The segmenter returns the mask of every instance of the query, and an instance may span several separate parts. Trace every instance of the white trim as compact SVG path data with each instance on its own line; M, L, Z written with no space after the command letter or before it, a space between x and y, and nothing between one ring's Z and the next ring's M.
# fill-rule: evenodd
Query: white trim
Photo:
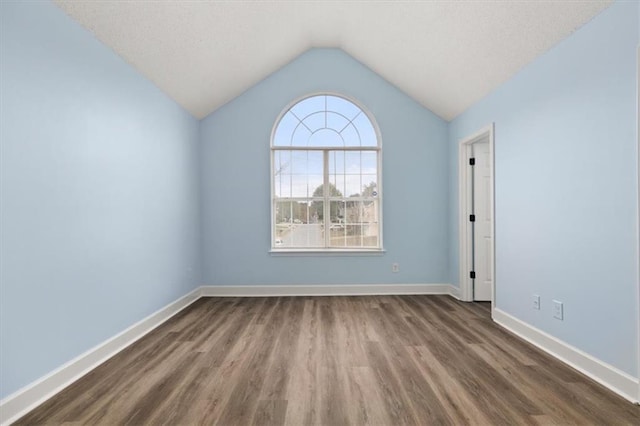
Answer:
M0 425L7 425L15 421L80 378L142 337L200 298L202 289L198 288L155 312L116 335L73 359L32 383L17 391L0 401Z
M455 286L451 284L449 284L449 295L457 300L462 301L461 297L460 296L460 288Z
M638 44L636 58L636 94L637 98L636 103L636 149L638 157L638 161L636 164L636 180L638 193L636 217L636 293L636 301L637 305L636 310L638 316L637 320L636 329L638 364L638 376L640 376L640 46ZM640 401L640 384L638 384L638 401ZM638 15L640 20L640 6L638 6Z
M458 210L459 222L459 284L461 300L466 301L473 301L473 284L469 276L471 249L471 231L468 225L467 215L469 214L470 197L467 188L471 183L467 163L470 156L470 146L461 142L459 146L458 184L459 200Z
M433 295L440 294L451 295L451 285L447 284L366 284L348 285L338 284L336 285L259 285L237 286L205 286L201 287L203 297L265 297L288 296L344 296L367 295Z
M490 168L491 172L490 185L490 198L489 202L491 213L491 254L492 258L491 267L492 284L491 309L495 309L495 290L496 286L495 263L495 174L494 147L494 123L491 123L470 136L459 140L458 159L458 181L459 209L458 213L459 221L459 277L460 301L473 301L473 283L469 275L469 268L471 248L471 230L468 219L470 199L468 188L470 184L470 177L468 165L468 161L472 144L487 140L489 145Z
M341 256L339 257L348 256L379 256L385 254L386 250L382 249L305 249L273 249L269 251L269 255L276 256Z
M637 389L640 385L640 380L596 358L589 354L566 343L561 340L520 320L497 308L493 312L493 319L496 323L577 370L633 403L638 403Z

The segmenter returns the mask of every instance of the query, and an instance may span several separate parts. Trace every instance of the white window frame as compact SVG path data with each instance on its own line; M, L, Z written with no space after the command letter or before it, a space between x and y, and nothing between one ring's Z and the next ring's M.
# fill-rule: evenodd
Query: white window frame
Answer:
M337 254L341 255L358 254L384 254L383 243L383 206L382 169L382 142L381 133L377 123L372 114L359 101L341 93L323 91L307 94L292 101L279 114L272 128L270 140L270 209L271 247L270 254ZM329 185L328 159L330 151L371 151L377 153L377 189L378 247L329 247L329 232L325 233L325 247L300 248L292 247L279 247L275 245L276 235L275 187L274 164L274 154L278 151L323 151L323 184L326 189ZM378 145L374 147L363 147L359 146L347 147L332 146L326 147L310 147L274 146L274 139L276 131L283 117L298 103L316 96L332 96L341 98L357 106L367 117L374 129ZM325 212L323 216L324 221L329 220L330 200L337 198L344 199L348 197L335 197L325 194L323 198ZM309 197L290 197L286 200L295 201L308 201ZM361 199L353 197L354 202Z

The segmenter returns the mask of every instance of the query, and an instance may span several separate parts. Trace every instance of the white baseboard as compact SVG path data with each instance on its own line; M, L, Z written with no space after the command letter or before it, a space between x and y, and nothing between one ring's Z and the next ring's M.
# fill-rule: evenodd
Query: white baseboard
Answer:
M373 284L339 285L263 285L241 286L205 286L201 287L203 297L259 297L292 296L343 296L366 295L428 295L443 294L450 295L453 287L449 284Z
M460 292L460 288L450 284L449 287L449 295L456 299L460 301L462 301L461 299Z
M201 292L198 288L145 318L104 342L73 359L60 367L34 382L19 390L0 401L0 425L6 425L15 421L101 364L157 327L186 307L201 297Z
M493 321L553 356L630 401L637 404L639 400L638 392L640 385L640 380L554 337L498 309L493 310Z

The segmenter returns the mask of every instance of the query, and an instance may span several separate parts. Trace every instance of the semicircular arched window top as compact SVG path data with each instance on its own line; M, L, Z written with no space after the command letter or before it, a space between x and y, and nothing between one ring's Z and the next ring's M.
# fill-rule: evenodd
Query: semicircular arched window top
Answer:
M381 152L381 142L372 117L352 101L338 95L328 94L317 94L304 98L283 111L279 119L275 124L271 142L271 184L272 251L382 251Z
M342 97L333 95L316 95L304 99L296 103L283 115L276 128L272 142L273 146L284 147L334 147L338 148L351 147L377 147L379 143L377 133L371 121L365 112L352 102Z

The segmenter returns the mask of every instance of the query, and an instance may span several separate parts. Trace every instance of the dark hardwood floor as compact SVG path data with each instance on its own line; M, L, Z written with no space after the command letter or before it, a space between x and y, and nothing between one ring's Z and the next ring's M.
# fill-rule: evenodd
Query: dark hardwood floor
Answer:
M487 304L462 303L446 296L378 296L354 297L205 298L197 302L18 421L18 424L111 424L330 425L427 425L431 424L514 425L518 424L605 425L640 424L640 409L492 323Z

